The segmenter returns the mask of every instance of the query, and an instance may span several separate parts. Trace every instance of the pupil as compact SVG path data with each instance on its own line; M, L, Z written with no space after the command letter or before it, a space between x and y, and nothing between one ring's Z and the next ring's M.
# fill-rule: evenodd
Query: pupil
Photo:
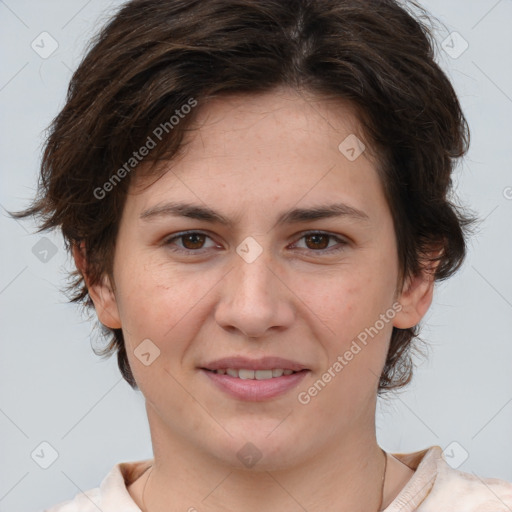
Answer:
M325 242L327 241L327 236L325 235L320 234L317 234L313 235L309 235L305 238L308 240L314 239L313 244L317 245L316 246L315 248L319 248L318 245L318 238L323 238ZM321 246L320 248L322 249L326 247L327 247L328 243L325 243L324 244L320 244Z
M188 242L184 245L188 248L200 248L200 247L204 241L203 242L204 235L198 234L190 234L185 236L185 240ZM189 241L192 240L192 242L193 247L189 247ZM193 240L200 238L199 242L194 242ZM196 246L199 245L199 247Z

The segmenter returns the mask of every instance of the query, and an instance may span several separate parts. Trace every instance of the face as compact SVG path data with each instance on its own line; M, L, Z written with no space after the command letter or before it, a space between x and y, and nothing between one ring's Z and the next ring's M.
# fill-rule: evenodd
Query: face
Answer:
M306 99L290 91L280 90L264 95L217 98L199 111L198 123L182 156L168 164L163 177L133 184L122 215L113 266L114 291L106 284L90 289L101 321L111 327L122 327L132 372L146 400L151 428L163 437L230 464L238 464L237 452L256 449L261 456L260 468L276 468L296 464L333 449L348 439L357 440L373 433L376 393L393 326L405 328L416 324L430 304L431 283L417 278L397 293L398 259L393 222L375 166L367 150L354 159L363 147L355 145L354 135L362 139L353 111L346 105L312 97Z

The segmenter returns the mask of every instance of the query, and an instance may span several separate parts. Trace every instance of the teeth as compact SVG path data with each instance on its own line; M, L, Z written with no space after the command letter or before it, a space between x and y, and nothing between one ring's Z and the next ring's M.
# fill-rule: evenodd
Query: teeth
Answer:
M228 369L222 369L214 370L215 373L220 374L226 374L232 377L243 379L261 380L265 380L273 378L280 377L284 375L290 375L295 372L289 369L274 369L262 370L240 369L226 368Z
M255 371L253 370L243 369L239 369L238 372L239 375L238 375L240 379L254 379Z
M258 370L254 372L256 380L264 380L272 378L273 376L272 370Z

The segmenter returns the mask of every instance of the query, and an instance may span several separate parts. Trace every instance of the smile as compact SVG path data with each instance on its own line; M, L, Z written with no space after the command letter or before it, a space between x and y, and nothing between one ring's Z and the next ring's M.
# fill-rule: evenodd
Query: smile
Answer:
M221 375L227 374L228 375L235 378L246 379L264 380L281 377L284 375L290 375L298 372L288 369L265 369L260 370L228 368L226 369L209 370Z
M201 373L207 377L209 382L226 395L237 400L250 401L262 401L281 396L295 388L310 371L306 369L298 371L279 369L254 370L250 369L235 369L231 368L212 370L201 368Z

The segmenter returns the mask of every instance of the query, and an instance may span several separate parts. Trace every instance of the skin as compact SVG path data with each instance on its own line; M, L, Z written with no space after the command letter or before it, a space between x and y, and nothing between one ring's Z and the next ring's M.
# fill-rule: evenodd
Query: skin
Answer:
M379 376L384 365L393 325L402 329L418 324L432 301L433 279L425 273L408 280L397 290L399 268L393 222L373 160L367 151L351 162L337 148L350 133L364 140L351 105L281 89L263 95L219 97L202 107L185 151L167 166L162 178L133 182L121 218L113 266L113 278L89 288L101 323L123 330L130 364L146 403L154 454L154 467L127 489L142 509L141 493L146 482L145 509L152 512L196 509L200 511L323 510L377 511L385 460L375 437L375 411ZM301 362L311 371L297 388L265 402L240 401L219 391L197 367L230 354L256 358L270 354ZM399 300L402 309L306 406L298 402L297 394L308 389L349 348L354 337L372 325ZM366 213L366 221L345 216L277 226L278 214L293 208L307 208L341 201ZM233 220L233 227L165 214L141 220L141 213L170 201L184 201L208 207ZM383 508L393 500L414 471L388 456ZM137 346L148 337L160 349L160 356L147 367L133 354ZM251 468L243 467L236 454L248 441L255 445L263 457ZM257 241L263 252L250 264L235 251L247 236ZM170 238L190 229L208 236L198 239ZM306 231L323 231L334 237L307 238ZM78 266L85 270L83 257L74 252Z

